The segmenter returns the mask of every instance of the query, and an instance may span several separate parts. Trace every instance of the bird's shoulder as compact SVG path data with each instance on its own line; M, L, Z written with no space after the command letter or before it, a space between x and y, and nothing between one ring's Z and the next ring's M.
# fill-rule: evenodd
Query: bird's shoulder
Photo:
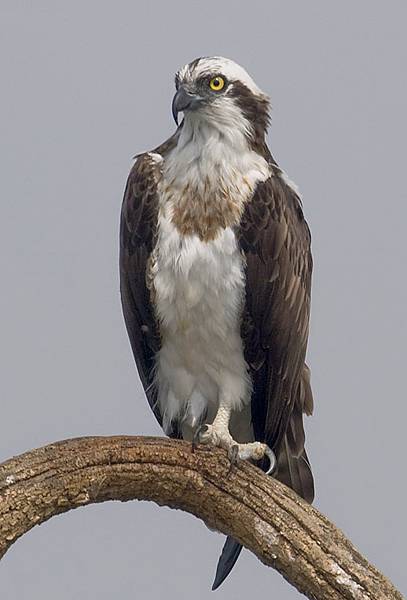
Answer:
M239 230L239 238L242 249L246 252L257 254L264 260L277 260L284 246L288 245L304 252L310 252L311 240L310 231L304 216L301 198L294 184L290 182L282 170L275 164L270 164L270 177L258 183L250 200L246 206L241 219Z
M151 250L153 239L153 230L157 212L157 185L160 175L159 161L149 152L136 157L135 163L131 169L127 181L122 206L120 240L121 247L127 249L130 253L138 247L145 245Z
M176 144L177 133L151 151L141 153L135 156L135 161L130 171L127 181L123 199L121 219L121 231L120 238L121 246L130 249L144 245L151 251L153 246L158 210L158 186L162 176L162 170L164 159Z

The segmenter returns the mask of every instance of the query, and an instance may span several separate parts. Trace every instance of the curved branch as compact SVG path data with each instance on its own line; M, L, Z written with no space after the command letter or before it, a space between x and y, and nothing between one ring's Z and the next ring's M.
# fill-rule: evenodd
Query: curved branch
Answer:
M26 453L0 465L0 558L4 555L13 542L33 527L58 514L83 505L110 500L148 500L192 513L212 528L233 536L267 565L275 568L301 592L311 599L402 600L402 596L389 581L363 558L339 530L313 507L309 505L288 488L246 462L229 472L230 464L223 450L200 446L193 454L189 443L161 438L127 437L122 436L79 438L59 442Z

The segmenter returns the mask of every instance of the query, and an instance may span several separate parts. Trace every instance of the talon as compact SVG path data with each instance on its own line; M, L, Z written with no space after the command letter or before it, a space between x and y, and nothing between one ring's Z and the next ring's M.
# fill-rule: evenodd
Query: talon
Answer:
M265 473L267 474L265 475L269 475L275 470L276 464L276 457L273 451L267 446L266 447L264 453L264 454L268 459L270 464L268 469Z
M235 444L229 449L228 454L230 460L230 464L228 472L228 476L230 474L233 468L233 466L235 466L239 464L239 445Z

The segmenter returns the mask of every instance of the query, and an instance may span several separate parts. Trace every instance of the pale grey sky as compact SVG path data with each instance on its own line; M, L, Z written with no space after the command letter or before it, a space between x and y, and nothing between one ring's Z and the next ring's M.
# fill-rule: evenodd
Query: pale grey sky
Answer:
M342 2L288 0L237 2L174 0L170 2L37 1L0 0L0 265L2 284L0 299L0 460L61 438L97 434L161 434L141 390L122 319L118 289L117 254L120 203L132 156L163 141L174 129L170 110L175 69L199 55L222 54L244 65L260 86L272 96L273 123L269 139L274 156L302 190L306 215L313 234L314 271L312 327L308 359L312 372L316 411L306 422L309 452L316 480L316 506L342 528L360 550L400 588L406 590L405 548L406 308L407 304L406 257L406 33L407 6L403 0ZM210 599L210 587L223 538L189 515L145 503L107 504L75 510L38 527L16 543L0 564L0 596L6 600L176 598ZM295 600L300 594L246 551L216 597L227 600L266 595L281 600Z

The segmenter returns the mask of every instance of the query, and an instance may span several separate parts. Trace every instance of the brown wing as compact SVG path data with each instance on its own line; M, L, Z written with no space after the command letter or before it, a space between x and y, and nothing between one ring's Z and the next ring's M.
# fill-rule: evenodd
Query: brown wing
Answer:
M120 289L123 312L127 330L140 378L149 403L160 425L162 425L162 419L157 402L157 389L154 382L155 356L161 345L158 327L155 317L147 282L148 281L149 263L154 248L157 225L158 205L157 185L161 177L160 155L163 159L176 144L181 126L175 134L151 152L139 155L128 177L122 206L120 226ZM179 437L179 431L173 431L171 437Z
M303 412L312 413L312 398L308 370L304 362L308 336L312 263L310 247L310 233L302 212L300 199L282 177L278 167L273 166L273 176L258 185L251 201L245 209L238 233L241 247L245 254L247 263L246 276L246 302L242 331L245 347L245 357L250 367L253 381L252 418L256 439L264 441L277 453L279 467L278 478L287 483L307 499L312 500L313 494L312 477L304 447Z
M127 330L140 378L149 402L161 426L162 420L157 404L157 393L154 381L155 354L160 349L160 339L147 284L148 263L153 249L156 229L158 208L157 183L160 177L160 165L148 153L138 157L129 175L125 191L122 207L120 229L120 287L123 312Z

